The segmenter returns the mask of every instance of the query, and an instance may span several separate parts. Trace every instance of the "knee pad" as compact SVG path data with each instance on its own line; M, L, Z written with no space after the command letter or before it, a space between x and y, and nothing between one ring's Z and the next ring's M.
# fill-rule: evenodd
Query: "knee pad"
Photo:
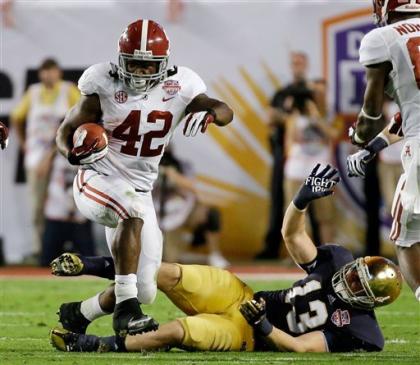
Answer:
M150 265L150 264L140 269L137 276L138 299L140 303L147 304L152 304L156 298L157 292L157 283L156 279L159 266L157 265Z
M146 284L138 283L137 286L138 290L138 294L137 297L140 303L145 304L152 304L154 301L156 297L157 293L157 287L156 283L152 283Z

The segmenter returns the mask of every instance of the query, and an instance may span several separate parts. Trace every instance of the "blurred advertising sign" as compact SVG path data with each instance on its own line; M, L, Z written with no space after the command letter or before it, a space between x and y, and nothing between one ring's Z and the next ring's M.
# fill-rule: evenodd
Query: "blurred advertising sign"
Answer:
M364 68L359 62L359 49L362 37L374 27L372 19L372 12L370 8L346 13L324 20L322 25L323 35L323 53L324 77L329 80L330 88L330 100L336 112L346 116L353 116L359 112L363 99L363 94L365 87L365 75Z

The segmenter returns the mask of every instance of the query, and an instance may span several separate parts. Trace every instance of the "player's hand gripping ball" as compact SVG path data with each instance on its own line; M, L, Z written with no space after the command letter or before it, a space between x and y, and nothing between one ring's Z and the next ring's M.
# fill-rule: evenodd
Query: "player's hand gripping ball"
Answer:
M86 123L77 128L73 135L73 147L68 157L69 162L74 165L91 164L103 158L108 153L108 139L107 134L104 128L98 124L92 123Z

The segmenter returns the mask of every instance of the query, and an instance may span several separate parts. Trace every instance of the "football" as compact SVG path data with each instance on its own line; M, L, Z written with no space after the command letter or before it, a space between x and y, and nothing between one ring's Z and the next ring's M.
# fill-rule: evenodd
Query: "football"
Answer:
M81 155L92 152L98 152L102 150L107 147L108 143L108 139L106 131L101 125L93 123L87 123L83 124L76 129L73 135L73 152L76 156Z

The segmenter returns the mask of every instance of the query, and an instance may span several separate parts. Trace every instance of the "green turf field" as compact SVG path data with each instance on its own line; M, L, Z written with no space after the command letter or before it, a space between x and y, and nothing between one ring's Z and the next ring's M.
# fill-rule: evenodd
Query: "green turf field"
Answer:
M73 279L68 279L0 280L0 364L69 364L73 365L84 364L102 365L119 364L215 364L276 364L283 363L319 365L324 364L361 363L366 364L420 364L420 307L406 286L398 301L389 307L377 311L379 321L383 329L386 341L385 350L380 353L368 354L364 353L352 354L311 354L263 353L190 353L174 350L164 353L112 354L84 354L59 352L50 346L48 336L49 329L56 324L56 310L61 302L78 300L92 295L107 284L106 280ZM162 323L182 314L160 293L154 306L144 309ZM112 333L110 317L101 319L89 328L89 332L103 335ZM256 290L284 287L291 283L285 282L273 282L267 283L255 282L250 285Z

